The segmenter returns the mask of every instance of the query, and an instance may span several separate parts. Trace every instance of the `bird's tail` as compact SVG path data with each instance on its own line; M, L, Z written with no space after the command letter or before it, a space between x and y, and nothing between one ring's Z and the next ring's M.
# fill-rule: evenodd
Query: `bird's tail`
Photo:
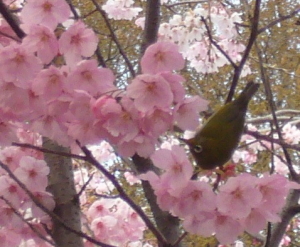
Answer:
M259 84L252 81L249 81L246 86L242 92L235 101L239 106L246 107L253 96L257 91L259 87Z

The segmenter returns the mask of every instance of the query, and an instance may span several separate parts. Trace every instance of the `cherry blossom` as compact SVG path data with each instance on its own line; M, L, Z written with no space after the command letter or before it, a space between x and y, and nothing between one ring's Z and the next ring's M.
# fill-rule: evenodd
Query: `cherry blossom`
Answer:
M32 84L32 90L38 95L42 95L47 100L53 100L57 98L63 94L67 89L66 82L66 78L65 76L60 69L52 65L48 68L40 71L33 81Z
M173 95L170 87L168 82L164 78L159 75L142 74L137 76L127 88L127 95L134 99L134 103L137 109L143 112L151 111L156 107L162 109L169 108L173 100Z
M21 158L19 166L15 171L15 175L26 185L29 190L35 191L36 189L43 190L46 188L48 180L47 181L47 176L49 173L49 168L44 160L37 160L29 156L25 156Z
M141 65L143 74L144 73L152 73L154 74L159 72L177 70L182 69L184 66L184 60L182 56L179 52L178 50L178 46L173 43L169 42L157 42L147 48L141 60Z
M235 178L229 178L226 184L221 187L217 199L218 210L222 213L230 216L236 218L243 218L247 217L250 213L252 208L254 208L261 204L262 200L262 195L260 191L253 186L256 184L257 180L256 178L247 174L243 174Z
M59 40L59 48L60 52L64 55L67 65L73 66L77 64L76 63L80 61L82 57L88 57L92 56L96 49L98 44L98 39L94 32L90 29L86 27L86 26L83 22L79 20L66 30L61 36Z
M41 24L53 30L55 29L58 24L67 20L70 15L70 9L67 3L63 0L41 0L37 1L33 0L28 0L27 3L22 10L21 15L23 22L27 25Z
M23 42L24 47L28 48L31 52L37 52L37 55L44 64L46 64L50 63L53 58L58 54L58 42L54 34L50 29L45 26L39 25L32 25L29 27L29 31L26 37L24 38L22 44Z
M83 90L93 96L99 96L105 94L105 93L116 89L113 84L114 76L111 70L106 68L98 68L96 60L83 60L75 66L67 78L67 84L66 86L71 88L75 90Z
M0 50L0 71L2 75L2 79L8 82L12 82L16 85L23 88L28 88L29 86L28 81L34 78L35 75L40 71L42 67L41 62L34 54L28 51L24 46L17 44L12 44Z
M127 20L131 20L138 15L139 12L143 10L142 9L138 7L134 7L131 5L135 2L131 0L109 0L105 3L107 4L102 5L102 9L107 13L109 18L112 18L116 20L120 20L122 19Z

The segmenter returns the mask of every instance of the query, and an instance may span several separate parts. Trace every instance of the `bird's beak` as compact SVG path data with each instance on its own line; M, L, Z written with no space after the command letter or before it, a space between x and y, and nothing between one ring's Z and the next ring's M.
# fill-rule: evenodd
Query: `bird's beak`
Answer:
M186 139L179 137L178 139L183 142L189 146L192 145L192 139Z

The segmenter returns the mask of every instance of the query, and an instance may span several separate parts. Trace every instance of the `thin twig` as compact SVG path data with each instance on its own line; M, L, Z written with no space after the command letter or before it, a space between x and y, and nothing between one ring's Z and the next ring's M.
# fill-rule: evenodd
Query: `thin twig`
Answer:
M249 56L250 52L258 34L258 27L260 12L260 8L261 0L256 0L255 5L254 14L252 20L252 24L251 31L248 42L241 60L237 68L235 69L232 81L231 87L226 100L226 104L232 100L240 75L245 64Z
M278 139L275 139L269 136L260 134L260 133L253 131L247 130L245 133L250 135L256 138L257 139L267 141L271 143L273 143L272 142L281 146L282 147L286 147L284 148L295 150L300 152L300 146L298 145L292 145Z
M129 70L132 77L135 77L135 72L133 66L130 61L119 42L118 38L117 38L113 29L105 12L105 11L102 10L96 0L91 0L95 6L97 10L102 16L105 22L108 29L109 29L111 38L112 38L116 45L120 53L124 59L127 66Z
M258 55L260 67L261 78L263 82L265 88L267 99L271 112L271 114L274 120L274 124L276 132L277 132L280 143L284 143L284 141L280 126L279 127L279 122L277 118L276 111L276 109L272 95L273 95L272 92L270 84L267 79L267 76L266 76L264 67L261 65L264 63L261 52L259 48L257 43L255 43ZM293 166L291 158L288 152L286 147L283 145L281 145L286 161L286 164L290 172L291 176L293 180L298 182L300 181L299 176L296 172Z
M272 226L270 222L268 222L267 227L267 234L265 242L264 247L268 247L271 239L272 227Z
M51 218L57 221L67 230L78 235L91 242L92 243L99 245L97 246L108 247L114 247L116 246L109 245L101 242L91 237L80 231L78 231L72 228L67 225L55 214L44 206L33 194L14 174L9 168L9 167L0 161L0 167L5 170L8 174L24 191L36 205L38 207L43 211L48 214Z
M191 4L196 4L208 2L208 0L204 0L200 1L200 0L198 1L187 1L171 4L165 4L163 5L170 8L173 7L180 5Z
M144 212L127 194L122 187L118 182L114 175L112 174L103 167L93 156L90 151L85 146L81 146L79 142L77 142L85 156L85 160L93 165L100 171L112 182L119 194L122 199L128 203L132 209L136 211L136 212L142 219L155 236L157 239L159 243L166 244L166 241L159 231L156 228L150 220L149 218Z
M285 20L289 19L293 17L300 12L300 7L299 7L288 15L282 16L279 18L266 25L265 27L261 28L258 30L258 34L260 34L268 29L269 29L275 25Z
M79 198L86 188L92 179L94 175L95 174L91 174L89 178L81 188L77 195L75 196L78 198L79 200Z
M40 238L46 242L53 246L55 246L57 245L46 237L40 232L20 214L20 212L16 209L14 207L10 202L10 201L5 198L6 197L0 196L0 200L1 198L13 211L27 226Z
M77 20L80 18L74 6L75 5L73 5L71 0L66 0L67 4L69 5L70 9L73 14L74 18Z
M20 143L12 142L12 146L17 146L17 147L33 149L44 153L48 153L58 155L65 157L67 157L81 160L85 160L85 157L80 155L72 154L64 152L56 151L51 150L37 146L30 144L24 143Z
M204 24L207 32L207 34L211 43L221 52L230 63L234 69L237 69L238 67L233 61L230 57L220 46L213 38L209 27L204 17L202 16L201 15L201 20Z

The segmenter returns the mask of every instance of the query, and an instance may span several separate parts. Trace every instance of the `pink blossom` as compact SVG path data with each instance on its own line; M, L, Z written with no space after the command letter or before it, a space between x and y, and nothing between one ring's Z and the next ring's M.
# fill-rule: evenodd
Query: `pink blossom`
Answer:
M13 171L19 166L19 162L22 157L25 153L18 147L15 147L12 146L4 148L0 151L0 161L2 162L9 167L10 170Z
M198 96L194 96L190 98L187 98L183 101L176 105L175 109L174 110L175 120L178 126L184 130L194 130L198 127L199 123L199 112L202 111L206 110L209 102L203 99Z
M182 102L184 99L185 94L185 90L182 84L185 80L181 75L176 74L169 72L163 72L159 74L170 84L171 90L173 94L173 100L175 103Z
M126 171L124 174L124 176L126 180L130 185L139 184L141 183L140 179L137 178L133 173Z
M142 131L140 131L132 140L128 141L127 141L123 139L119 140L117 147L118 152L121 156L128 157L132 156L136 153L142 157L147 158L155 151L155 144L157 144L157 138L153 137L150 133L148 134Z
M217 215L214 222L215 226L215 231L216 231L215 235L218 240L221 244L226 244L233 243L237 238L243 231L243 227L239 221L232 218L232 217L218 213L217 214Z
M145 23L145 17L139 17L141 18L137 18L135 21L135 25L143 29L144 29Z
M0 71L2 75L2 79L6 81L12 81L18 86L24 88L30 87L28 81L34 78L34 77L42 68L41 62L34 54L27 50L24 46L16 44L11 45L4 48L0 52Z
M166 131L172 128L173 122L173 116L172 116L170 111L157 109L155 109L151 112L147 112L140 120L139 127L144 130L143 131L147 133L151 133L154 136L158 136L162 134Z
M118 223L118 220L114 217L110 215L104 215L106 216L94 218L92 222L91 223L91 229L94 233L96 237L102 241L106 242L110 240L111 236L111 235L115 230Z
M292 144L298 144L300 141L300 130L294 125L292 125L288 123L289 124L284 125L282 131L283 132L283 136L286 142Z
M269 175L265 174L264 177L259 179L256 184L263 197L263 200L260 206L260 208L270 212L278 213L284 205L285 203L285 199L288 193L291 188L297 188L297 186L299 190L299 185L298 185L294 187L294 184L288 181L284 176L277 174Z
M111 117L111 115L120 114L122 110L120 104L118 104L115 98L108 96L103 96L99 98L91 104L92 111L96 118L97 118L100 120L106 120L107 117Z
M67 132L67 127L61 123L57 117L58 116L53 116L53 114L45 112L42 116L39 117L39 118L32 122L31 127L30 129L39 133L44 136L48 137L56 141L60 144L65 146L70 145L70 138L64 134Z
M81 90L77 90L73 92L71 101L68 107L70 109L68 109L72 116L72 119L75 119L81 122L86 123L92 122L96 119L92 111L91 106L94 103L94 99L91 95L84 91Z
M63 94L63 93L66 89L66 78L63 74L61 70L52 65L48 68L40 71L40 72L33 81L32 84L32 89L37 95L41 95L47 100L51 100L55 99Z
M151 159L155 166L159 167L159 168L163 169L172 177L173 181L176 181L176 184L183 187L191 177L193 172L193 168L186 155L185 151L182 147L178 146L174 146L173 145L172 150L164 149L160 149L156 151L152 156L151 154Z
M243 224L246 232L247 231L249 233L254 235L259 233L260 231L266 227L267 221L267 220L263 211L262 211L258 208L253 208L248 216L244 219Z
M70 14L70 9L67 3L63 0L38 0L40 1L32 0L28 0L21 12L21 17L24 23L28 25L40 24L45 26L52 30L54 30L58 24L63 22L69 18Z
M143 73L155 74L159 72L175 70L179 70L183 68L185 63L183 58L181 54L179 53L177 45L173 43L169 42L157 42L147 48L141 60L141 65Z
M220 191L217 197L217 201L218 209L222 214L228 215L235 218L243 218L247 217L250 213L251 209L257 207L262 201L262 194L255 186L257 179L256 177L246 174L242 174L237 177L233 177L229 178L225 185L220 187Z
M99 134L96 129L93 122L90 122L86 121L82 122L78 120L74 120L69 123L66 123L68 130L67 132L70 137L74 140L78 140L81 144L81 145L94 144L98 143L101 138L99 138Z
M117 113L119 114L112 115L107 119L103 126L104 126L111 135L115 137L121 137L122 142L128 142L132 140L138 135L139 131L138 120L139 122L140 116L140 115L133 102L131 99L125 96L121 99L120 103L121 107L121 112Z
M177 186L173 187L175 183L173 178L166 173L164 173L164 174L160 176L160 178L158 182L155 186L155 194L157 198L157 202L160 208L163 210L172 212L174 207L178 203L180 199L178 196L180 194L186 183L183 183L181 187L181 183L177 184Z
M37 201L49 210L51 211L53 210L55 206L55 202L52 194L49 193L44 191L36 191L32 193ZM32 209L32 213L33 217L40 218L47 216L48 216L46 212L45 212L33 202L32 203L30 207Z
M0 175L0 195L2 196L14 206L14 207L19 208L21 204L21 203L26 197L25 193L19 186L16 182L6 175L2 175L1 177Z
M103 140L100 144L91 146L89 149L90 149L94 157L101 163L107 162L115 159L116 157L116 155L113 148L108 142L104 141Z
M173 100L173 95L169 83L159 75L142 74L137 76L127 88L127 95L135 100L134 102L137 109L144 112L152 111L156 107L162 109L169 108Z
M30 111L29 106L29 95L27 90L15 85L15 83L11 82L0 82L0 91L2 92L0 95L0 106L4 111L4 115L7 111L11 112L11 119L15 118L18 119L24 119L22 118L27 116Z
M7 146L11 145L12 142L17 141L18 141L18 139L15 132L16 131L16 127L12 124L9 122L0 122L0 145L3 146Z
M72 25L69 29L62 34L59 40L59 48L60 52L64 55L67 65L73 66L80 61L82 56L87 57L92 56L96 49L98 44L98 39L92 29L87 28L85 24L80 20Z
M93 60L83 60L76 65L68 76L67 85L70 88L74 89L83 90L87 92L93 96L99 96L108 92L117 89L113 84L115 78L111 70L106 68L98 68L97 61L92 59Z
M45 190L46 187L48 182L47 176L50 172L49 168L44 160L37 160L29 156L25 156L21 158L19 166L21 166L15 170L15 175L24 183L27 188L33 191L40 191Z
M1 246L4 247L19 246L22 240L22 236L18 231L18 229L9 229L5 227L2 227L0 230L0 238ZM22 222L21 225L23 225Z
M31 52L37 52L37 55L45 65L51 62L54 57L58 54L58 42L54 33L48 28L44 26L40 25L32 25L30 27L28 35L23 39L23 43L24 47L28 48Z
M106 215L110 215L111 210L115 205L116 201L113 199L107 199L103 198L99 200L97 200L94 202L92 204L89 208L87 212L87 216L91 219L98 218L96 217L101 217Z
M191 215L197 215L205 210L207 212L214 211L216 207L216 196L211 187L208 183L199 181L192 181L190 180L178 196L180 199L174 207L172 211L176 215L185 218Z
M208 212L203 211L205 212L199 212L195 215L190 215L184 218L183 225L184 229L189 232L195 234L202 235L200 236L208 237L212 235L215 232L216 228L215 223L216 217L216 213L212 211Z

